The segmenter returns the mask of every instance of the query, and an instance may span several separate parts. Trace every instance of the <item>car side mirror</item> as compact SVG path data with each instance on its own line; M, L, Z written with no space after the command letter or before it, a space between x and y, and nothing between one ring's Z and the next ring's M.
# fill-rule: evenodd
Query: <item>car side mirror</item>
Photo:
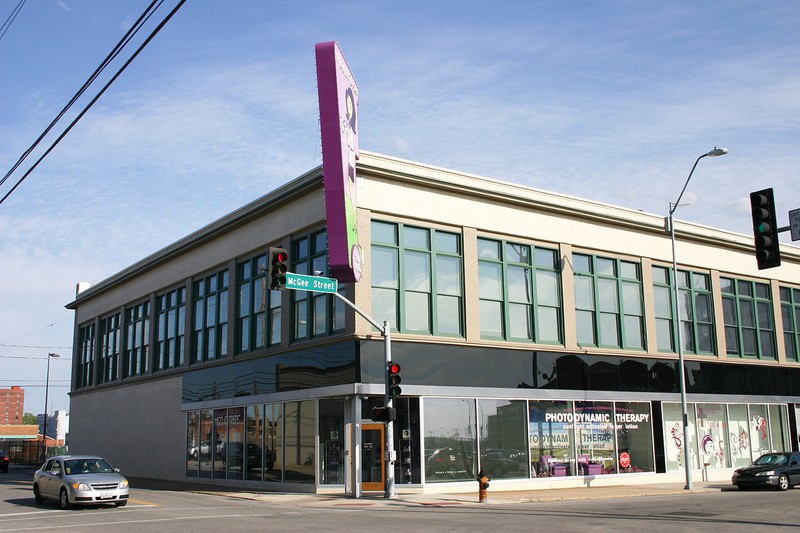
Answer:
M114 468L114 470L116 473L120 473L120 469L118 468Z
M794 461L791 461L790 465L793 466L798 464L798 461L796 460L792 460Z

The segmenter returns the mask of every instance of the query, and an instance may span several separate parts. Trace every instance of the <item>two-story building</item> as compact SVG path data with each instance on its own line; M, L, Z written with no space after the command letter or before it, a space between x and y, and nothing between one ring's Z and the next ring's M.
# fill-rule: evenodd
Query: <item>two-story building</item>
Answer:
M358 232L363 254L363 276L358 283L339 284L339 292L379 323L392 323L391 359L402 366L402 394L394 400L395 479L399 490L473 490L478 468L491 474L493 487L542 487L607 483L636 483L683 479L685 446L696 474L705 469L711 479L724 479L764 451L797 449L800 394L800 248L782 245L783 265L766 271L757 270L752 237L676 220L680 324L676 324L671 239L660 216L362 151L358 166ZM291 272L328 275L326 222L321 168L316 168L80 293L67 307L75 311L71 412L71 452L101 453L131 476L171 480L195 480L284 490L384 490L384 424L371 421L372 409L383 404L385 356L382 334L332 294L268 289L269 246L288 249ZM684 436L677 366L677 338L683 341L690 432Z

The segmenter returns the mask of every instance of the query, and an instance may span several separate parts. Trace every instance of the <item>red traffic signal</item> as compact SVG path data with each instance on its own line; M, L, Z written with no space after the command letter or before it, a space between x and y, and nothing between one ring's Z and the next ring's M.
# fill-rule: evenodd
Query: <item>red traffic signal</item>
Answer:
M399 374L401 370L401 366L396 363L389 362L387 365L387 393L390 398L400 395L402 391L399 385L402 380Z
M286 283L286 274L288 270L288 262L289 258L287 250L282 248L270 248L269 276L270 280L270 290L284 290Z

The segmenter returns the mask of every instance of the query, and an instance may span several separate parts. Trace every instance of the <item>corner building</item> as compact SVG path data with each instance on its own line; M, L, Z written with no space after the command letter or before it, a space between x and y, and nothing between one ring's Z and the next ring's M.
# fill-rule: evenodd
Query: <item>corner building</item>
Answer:
M392 359L402 366L402 394L395 401L395 477L398 491L474 490L477 471L483 466L497 488L573 486L683 480L683 446L688 446L695 476L721 481L764 451L797 449L800 396L800 248L782 244L783 266L758 272L751 237L676 220L681 323L676 325L671 274L672 251L664 217L364 152L358 163L358 228L365 268L360 282L340 285L340 292L378 322L392 321ZM260 489L325 492L384 491L384 426L369 419L374 407L382 405L384 389L384 342L380 333L331 294L268 290L267 264L270 245L289 249L291 271L302 274L328 273L322 169L317 168L78 294L67 307L75 311L71 413L71 452L103 454L130 476L170 480L193 480ZM677 327L682 328L690 431L683 435L677 367Z

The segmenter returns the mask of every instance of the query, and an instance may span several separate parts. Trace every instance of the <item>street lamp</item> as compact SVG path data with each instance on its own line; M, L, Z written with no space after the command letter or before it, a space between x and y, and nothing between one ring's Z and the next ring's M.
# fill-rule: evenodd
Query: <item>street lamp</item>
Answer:
M57 358L61 356L56 353L48 353L47 362L46 386L45 395L45 403L44 416L43 429L44 451L45 458L46 460L47 446L47 408L49 388L50 360L52 358Z
M692 491L691 467L688 440L689 431L688 424L688 410L686 396L685 371L681 322L681 308L679 300L676 247L674 221L673 216L686 189L699 160L705 157L713 157L725 155L729 152L726 148L716 148L698 157L694 164L676 201L670 204L668 223L671 239L673 264L672 273L672 283L674 294L675 316L675 324L674 329L677 333L676 337L678 350L678 364L682 414L684 459L686 484L684 488Z

